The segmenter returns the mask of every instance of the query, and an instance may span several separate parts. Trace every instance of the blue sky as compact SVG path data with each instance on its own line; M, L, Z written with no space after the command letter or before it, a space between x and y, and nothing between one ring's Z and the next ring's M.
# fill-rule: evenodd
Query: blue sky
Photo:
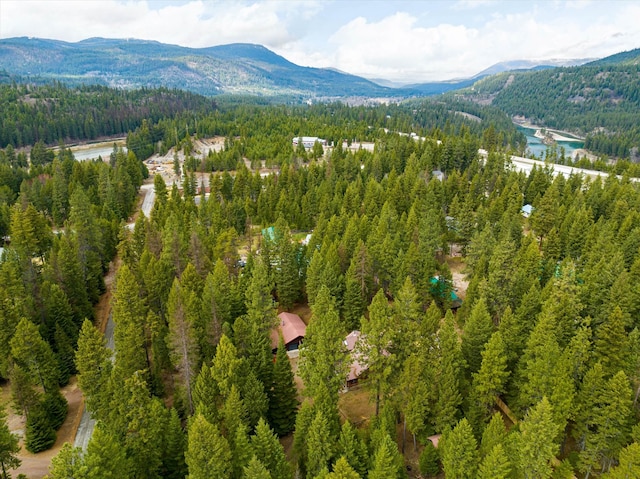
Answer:
M192 47L203 47L238 42L262 44L293 62L304 66L329 67L370 78L381 78L398 82L434 81L472 76L495 63L503 61L594 58L640 47L640 1L590 1L586 0L510 1L475 0L429 1L336 0L332 1L297 0L212 1L194 0L150 1L90 0L0 0L0 37L29 36L74 41L96 36L115 38L141 38Z

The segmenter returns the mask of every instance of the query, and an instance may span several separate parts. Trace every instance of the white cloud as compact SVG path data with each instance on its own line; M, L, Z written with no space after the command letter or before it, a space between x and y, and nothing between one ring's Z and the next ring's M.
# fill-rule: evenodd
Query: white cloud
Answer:
M304 17L313 13L315 3L299 1L211 2L196 0L176 5L165 3L151 5L147 2L104 0L78 1L30 1L2 0L0 27L0 37L25 36L35 36L73 41L96 36L115 38L141 38L194 47L202 47L235 42L259 43L271 47L278 47L296 39L290 32L289 25L299 17Z
M640 4L633 2L612 2L579 0L532 3L523 1L461 0L455 3L432 1L385 2L298 0L168 0L164 1L76 0L0 0L0 37L33 36L73 41L98 36L113 38L140 38L193 47L203 47L236 42L260 43L300 65L337 68L350 73L407 82L439 80L470 76L497 62L520 59L582 58L604 56L640 46Z

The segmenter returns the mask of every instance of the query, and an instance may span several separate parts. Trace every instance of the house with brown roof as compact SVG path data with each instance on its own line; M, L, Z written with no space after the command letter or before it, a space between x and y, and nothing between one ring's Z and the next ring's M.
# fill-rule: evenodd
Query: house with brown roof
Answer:
M271 343L273 353L277 350L279 339L279 334L282 333L285 345L287 351L297 350L299 347L306 333L306 325L297 314L287 312L278 313L278 324L276 328L272 329L271 334Z

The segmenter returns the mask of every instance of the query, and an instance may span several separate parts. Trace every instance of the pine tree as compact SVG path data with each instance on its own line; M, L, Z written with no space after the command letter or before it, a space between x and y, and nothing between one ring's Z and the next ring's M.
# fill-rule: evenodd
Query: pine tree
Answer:
M333 467L333 471L327 475L327 479L360 479L362 476L357 473L350 465L344 457L340 457L336 462Z
M237 349L226 335L223 335L217 348L211 369L211 376L216 381L219 391L223 398L227 397L231 390L231 387L237 379L239 375L239 370L242 361L238 358Z
M447 478L456 479L471 479L476 477L476 472L478 467L477 444L473 434L472 428L466 418L463 418L455 427L442 438L442 459L444 472Z
M279 234L276 243L276 249L279 260L279 270L275 280L278 300L281 307L285 310L289 310L299 298L301 289L300 272L300 267L298 263L296 248L286 223L279 217L275 227Z
M78 340L78 346L75 359L78 371L78 384L84 394L87 407L96 417L101 419L105 417L108 406L108 399L106 395L112 364L110 360L111 352L106 348L103 336L92 324L89 320L85 320L82 326Z
M264 465L253 455L248 465L244 467L244 470L242 478L245 479L273 479L270 473Z
M24 369L32 378L33 382L41 386L45 392L56 390L58 386L59 376L59 372L54 354L49 345L41 337L37 327L27 319L23 318L18 324L14 335L10 342L11 350L11 354L16 363Z
M312 479L324 469L328 467L333 456L333 445L328 423L321 411L318 411L315 416L309 427L307 441L307 464L307 478Z
M21 461L17 456L20 450L19 441L18 437L10 432L7 422L7 418L4 406L0 405L0 465L1 479L10 479L9 470L14 469L21 465Z
M313 314L311 321L307 329L304 348L300 351L299 373L303 380L306 394L317 400L323 390L327 392L332 404L337 404L338 391L343 387L347 374L347 353L343 343L346 332L344 331L333 299L328 288L323 286L319 292L312 308Z
M610 470L607 474L601 476L606 479L628 479L640 477L640 444L634 442L620 452L619 465Z
M507 432L501 412L495 412L483 433L479 450L481 459L485 457L499 444L504 446L507 435Z
M169 334L167 339L170 347L172 362L180 374L182 386L186 395L188 411L193 414L194 408L192 396L192 389L196 374L196 368L200 359L198 345L195 337L194 322L196 314L190 306L190 297L195 296L195 292L186 291L181 285L180 281L176 278L170 291L167 306L168 310ZM185 270L183 276L193 267L189 264Z
M80 448L75 448L67 441L59 452L52 460L49 469L49 473L45 478L52 479L65 479L74 478L82 479L86 477L86 469Z
M398 461L399 455L395 442L390 438L388 434L385 434L377 448L374 454L372 466L368 474L368 479L398 479L403 477L400 473Z
M361 348L360 353L367 361L369 382L373 388L373 395L376 406L376 416L379 412L381 399L390 389L389 380L394 371L393 364L396 358L392 354L396 333L391 308L383 291L379 290L373 299L369 309L369 318L362 323L362 337L358 344Z
M121 478L125 479L131 477L129 473L129 462L126 456L126 451L113 435L107 431L103 423L98 423L94 430L88 445L86 453L84 456L84 464L86 468L86 475L87 479L114 479Z
M262 462L269 471L273 479L291 479L291 472L282 447L276 436L265 421L261 418L256 428L255 435L251 437L251 446L254 454L259 461Z
M200 348L202 352L202 357L205 362L209 361L214 357L215 349L223 332L223 325L230 324L232 320L231 311L231 283L228 270L222 259L218 259L215 264L213 272L208 274L205 283L202 295L202 313L198 323L194 325L199 339Z
M187 469L185 460L186 438L181 423L180 418L175 408L171 408L169 418L165 434L163 438L162 477L170 479L181 479L185 477L187 473Z
M219 393L217 384L212 375L212 368L203 363L199 373L196 378L192 392L193 401L195 410L204 416L207 421L213 424L217 423L218 419L218 406L217 401Z
M247 411L247 418L249 427L254 428L260 419L265 418L267 414L269 405L269 400L265 390L263 384L249 367L247 362L243 358L239 371L239 376L237 379L237 386Z
M629 367L630 347L628 336L625 330L623 314L619 306L616 306L611 312L607 320L596 328L594 343L596 359L601 362L606 378L611 377L621 370L628 371Z
M438 333L439 347L439 360L437 376L437 385L438 393L435 411L435 428L437 432L442 432L456 424L462 399L460 383L464 364L457 335L455 329L453 315L448 311L443 325Z
M480 298L475 304L470 316L465 323L461 346L462 354L468 366L470 373L475 373L480 369L482 358L481 354L493 332L493 323L489 314L484 298Z
M482 352L482 362L479 372L473 376L473 396L477 401L484 415L487 416L495 402L495 398L504 392L506 383L509 373L507 370L507 360L501 333L498 331L493 334Z
M428 440L423 450L420 454L419 459L419 466L421 474L428 477L431 476L437 476L440 471L439 456L438 451L430 440Z
M485 457L480 464L478 471L478 479L509 479L511 472L511 465L508 457L502 445L498 443Z
M293 445L293 449L297 458L298 468L301 472L302 475L306 475L307 457L308 448L307 447L307 443L308 431L316 413L316 409L309 400L304 400L296 417L296 421Z
M230 439L230 443L232 456L233 478L242 478L244 469L249 463L253 454L248 434L248 427L242 422L236 430L234 435Z
M580 458L582 465L581 469L589 473L592 467L603 464L603 469L608 469L621 450L627 443L631 413L631 399L632 393L628 379L624 372L620 371L608 381L602 391L596 407L596 411L586 436L585 449L581 453Z
M295 421L298 404L296 387L293 374L282 336L280 336L273 372L273 386L270 394L271 400L269 406L269 421L278 436L282 437L290 433L295 428Z
M145 346L145 330L146 308L139 294L139 287L133 274L125 263L118 271L116 278L116 287L113 295L112 306L112 317L116 326L114 332L116 355L115 367L125 379L130 377L137 371L146 369L148 364Z
M188 446L185 456L189 471L189 477L192 479L208 479L212 478L231 479L231 454L228 442L220 433L217 427L207 422L205 418L200 414L196 414L193 418L189 427L188 440Z
M35 453L49 449L55 442L56 438L56 434L55 430L52 426L46 410L41 403L31 410L26 423L25 446L28 451Z
M521 424L519 434L517 438L518 452L518 468L525 479L542 479L551 477L552 471L551 461L556 455L559 449L555 439L558 432L558 425L554 422L552 408L547 398L543 397L541 401L531 409Z
M359 474L364 477L367 471L367 465L369 461L367 448L362 439L358 436L356 431L349 421L345 421L342 426L339 439L337 443L336 452L336 456L344 458L353 469Z

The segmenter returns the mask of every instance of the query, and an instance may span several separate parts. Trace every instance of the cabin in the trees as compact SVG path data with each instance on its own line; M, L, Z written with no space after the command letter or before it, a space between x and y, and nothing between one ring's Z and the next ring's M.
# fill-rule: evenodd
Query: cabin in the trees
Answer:
M298 315L293 313L283 312L277 315L279 320L278 326L271 331L271 339L272 351L275 353L277 349L279 341L279 333L281 332L284 340L286 351L293 351L298 349L306 333L306 325Z
M357 384L361 375L366 369L366 358L362 358L360 353L356 352L356 345L360 339L361 335L360 331L354 330L345 337L344 344L350 355L351 363L346 382L346 387L349 388Z
M533 206L530 204L526 204L521 208L521 212L522 216L526 218L530 217L533 211Z

